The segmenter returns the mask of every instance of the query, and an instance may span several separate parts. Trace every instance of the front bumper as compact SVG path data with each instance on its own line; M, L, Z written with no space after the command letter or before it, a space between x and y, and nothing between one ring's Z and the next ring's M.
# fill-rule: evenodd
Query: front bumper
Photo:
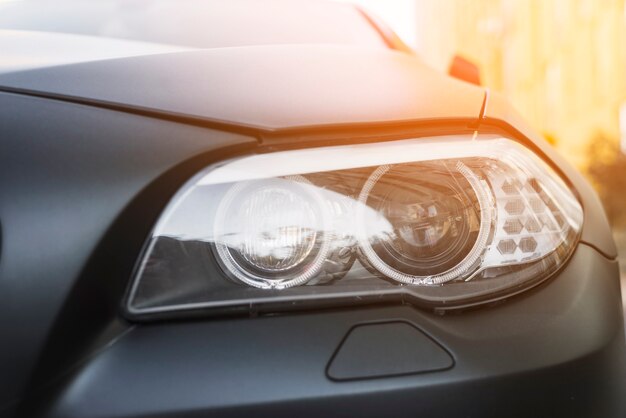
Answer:
M138 417L260 416L285 417L303 416L486 417L516 416L623 417L624 368L626 357L618 265L585 244L580 244L569 263L558 276L530 291L496 306L441 316L406 306L381 306L273 316L137 325L37 400L25 401L37 406L37 415L60 417ZM444 370L400 376L337 382L327 376L326 369L339 344L354 325L398 320L412 324L439 344L452 356L454 365ZM372 347L383 359L386 351L385 343Z

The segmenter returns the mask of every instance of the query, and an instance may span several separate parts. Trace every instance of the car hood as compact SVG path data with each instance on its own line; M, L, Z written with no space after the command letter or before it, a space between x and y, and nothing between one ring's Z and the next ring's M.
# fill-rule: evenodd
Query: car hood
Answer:
M122 57L99 56L84 53L84 41L80 49L87 58L80 62L68 52L65 65L57 60L19 69L15 67L0 73L0 90L23 93L153 114L184 118L263 130L275 130L326 125L399 122L429 119L471 119L479 116L485 93L483 89L451 78L431 69L415 56L406 53L349 46L319 45L286 45L258 46L182 51L168 49L160 51L154 46L131 49Z
M0 29L0 51L2 51L2 60L0 60L0 74L67 64L143 55L167 53L193 49L177 46L147 42L133 41L120 39L51 32L42 32Z

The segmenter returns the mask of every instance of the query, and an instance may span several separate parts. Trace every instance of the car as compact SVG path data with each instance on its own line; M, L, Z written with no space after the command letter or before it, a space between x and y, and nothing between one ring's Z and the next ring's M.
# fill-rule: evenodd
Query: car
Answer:
M375 16L349 3L274 0L188 1L60 1L0 3L0 343L0 417L202 417L207 416L336 417L620 417L624 415L624 328L616 249L604 211L590 184L517 114L504 97L479 85L477 68L459 56L448 75L432 69Z

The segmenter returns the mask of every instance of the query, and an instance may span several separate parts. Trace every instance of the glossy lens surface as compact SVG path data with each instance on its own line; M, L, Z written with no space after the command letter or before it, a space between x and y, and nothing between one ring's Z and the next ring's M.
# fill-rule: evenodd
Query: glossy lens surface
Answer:
M481 303L536 285L558 271L574 251L582 228L583 211L574 194L546 163L522 145L498 136L474 138L454 136L288 151L248 156L209 168L198 174L175 196L152 233L128 297L128 311L137 314L201 308L218 312L264 311L393 301L445 308Z
M371 236L373 249L384 263L403 273L416 276L430 276L444 273L459 264L468 254L476 241L480 223L479 207L476 195L465 176L443 162L431 163L399 165L388 167L377 173L377 179L366 199L365 203L390 222L391 229L380 233L367 233Z
M326 246L322 239L324 227L324 217L322 203L316 194L315 188L303 177L292 177L288 179L272 179L244 182L232 186L219 206L214 228L217 253L220 260L235 278L254 287L269 288L281 288L295 285L308 278L320 266L319 253Z

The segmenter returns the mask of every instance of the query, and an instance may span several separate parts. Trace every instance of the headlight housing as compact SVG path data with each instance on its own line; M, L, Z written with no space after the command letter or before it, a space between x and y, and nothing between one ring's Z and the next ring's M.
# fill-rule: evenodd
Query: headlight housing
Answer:
M174 197L154 229L136 271L127 302L128 311L135 315L200 308L213 311L276 310L312 305L350 304L395 299L432 307L458 307L494 300L537 284L558 270L573 252L581 230L584 212L570 189L540 158L518 143L497 136L471 137L448 136L368 144L287 151L249 156L209 167L196 176Z

